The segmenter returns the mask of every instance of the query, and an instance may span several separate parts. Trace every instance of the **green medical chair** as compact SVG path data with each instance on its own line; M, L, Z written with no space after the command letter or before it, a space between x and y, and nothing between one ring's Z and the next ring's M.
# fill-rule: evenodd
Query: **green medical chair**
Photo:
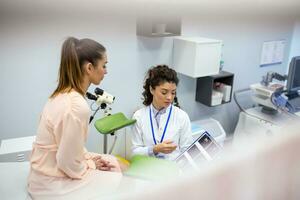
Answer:
M104 154L108 153L107 152L107 135L109 134L114 135L114 132L120 129L133 124L137 121L134 119L128 119L123 113L119 112L102 118L95 121L94 125L98 132L104 135L103 150Z

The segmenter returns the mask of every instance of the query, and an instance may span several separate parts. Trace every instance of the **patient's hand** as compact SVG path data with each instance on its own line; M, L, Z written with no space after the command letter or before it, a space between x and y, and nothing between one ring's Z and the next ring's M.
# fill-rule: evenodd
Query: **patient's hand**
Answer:
M94 163L95 161L96 169L103 171L109 171L113 168L115 168L115 166L111 164L110 163L109 161L105 161L105 160L100 157L102 156L97 156L93 158Z
M153 151L155 154L160 152L163 153L168 154L173 152L177 147L177 145L170 140L167 140L154 146Z

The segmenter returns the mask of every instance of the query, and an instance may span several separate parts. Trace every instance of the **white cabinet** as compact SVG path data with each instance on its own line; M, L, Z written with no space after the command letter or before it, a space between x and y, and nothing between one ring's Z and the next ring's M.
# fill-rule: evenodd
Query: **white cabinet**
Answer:
M172 65L175 70L180 73L191 77L196 78L211 75L218 74L220 65L221 55L222 41L213 39L206 38L192 37L191 38L185 37L178 37L174 39L173 54L173 63Z

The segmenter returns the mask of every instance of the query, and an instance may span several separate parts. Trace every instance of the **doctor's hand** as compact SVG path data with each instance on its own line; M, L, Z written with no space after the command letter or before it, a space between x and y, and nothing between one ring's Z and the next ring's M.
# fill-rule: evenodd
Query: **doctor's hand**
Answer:
M170 140L167 140L163 142L158 144L153 147L153 152L156 154L160 152L163 153L168 154L173 152L177 147L177 145Z
M100 157L102 156L97 156L93 158L94 163L95 161L96 169L103 171L109 171L113 168L115 168L115 166L111 164L110 163L109 161L105 161L105 160Z

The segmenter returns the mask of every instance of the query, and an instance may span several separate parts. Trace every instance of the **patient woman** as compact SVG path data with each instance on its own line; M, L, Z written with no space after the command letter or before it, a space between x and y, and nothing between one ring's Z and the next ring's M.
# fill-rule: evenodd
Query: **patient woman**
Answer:
M172 69L165 65L159 65L148 70L145 82L143 87L144 89L143 95L144 99L143 103L145 106L134 113L134 117L137 121L133 127L132 132L133 133L132 140L133 145L132 150L134 155L138 154L142 155L155 156L161 158L165 158L170 160L174 159L192 143L191 128L190 120L187 114L178 107L174 106L173 102L176 95L176 88L179 81L177 77L177 73ZM175 104L179 105L176 101Z
M90 113L90 109L85 98L86 93L90 84L98 85L102 80L107 72L106 67L107 60L106 49L100 44L90 39L78 39L71 37L65 40L62 47L58 81L58 85L46 103L41 114L37 132L36 140L33 145L32 154L30 160L31 169L28 179L28 191L34 199L41 199L52 196L55 199L59 199L60 195L69 195L76 191L74 194L80 194L79 189L85 188L81 191L90 191L82 196L78 195L70 196L73 199L79 198L83 199L87 199L91 191L103 190L107 187L116 185L122 176L119 164L115 157L107 155L101 155L88 152L85 148L85 144L87 137ZM88 185L93 183L97 185L97 188L89 190Z

